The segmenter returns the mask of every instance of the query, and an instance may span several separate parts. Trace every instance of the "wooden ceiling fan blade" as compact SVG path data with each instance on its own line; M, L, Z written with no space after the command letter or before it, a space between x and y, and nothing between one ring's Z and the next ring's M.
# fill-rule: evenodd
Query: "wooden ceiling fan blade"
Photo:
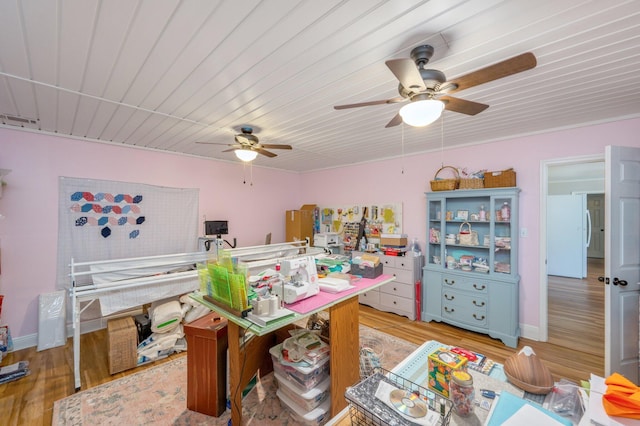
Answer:
M447 82L443 86L454 85L446 90L447 93L452 93L505 77L525 71L533 68L538 64L535 56L532 52L527 52L470 73Z
M451 111L465 114L470 115L475 115L483 111L490 106L485 104L453 97L449 96L441 96L443 97L437 98L445 103L445 109Z
M426 87L420 73L413 60L406 58L401 59L387 60L385 63L401 84L406 89L415 92L420 92L426 90Z
M389 121L385 127L386 128L393 127L398 125L402 123L402 118L398 112L390 121Z
M274 149L285 149L290 150L293 148L289 145L281 144L260 144L261 148Z
M395 103L403 102L407 99L401 97L391 98L391 99L371 101L352 104L349 104L334 106L334 109L338 110L351 108L355 108L359 107L377 105Z
M258 153L266 156L272 158L277 156L277 154L271 152L261 148L252 148L252 150L258 152Z

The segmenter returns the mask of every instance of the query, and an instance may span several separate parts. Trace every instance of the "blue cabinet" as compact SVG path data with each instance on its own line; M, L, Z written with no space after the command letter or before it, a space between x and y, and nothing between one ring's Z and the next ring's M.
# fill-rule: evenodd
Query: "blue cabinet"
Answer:
M456 326L487 334L504 342L508 346L516 348L520 332L519 327L518 222L518 188L496 188L488 189L445 191L427 193L427 239L422 291L422 319L428 322L433 320L446 322Z

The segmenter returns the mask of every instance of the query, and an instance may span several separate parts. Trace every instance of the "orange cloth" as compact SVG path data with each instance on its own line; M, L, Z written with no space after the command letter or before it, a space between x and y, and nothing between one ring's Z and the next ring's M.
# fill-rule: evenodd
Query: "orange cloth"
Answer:
M636 419L640 419L640 388L619 373L614 373L605 380L607 388L602 400L605 411L610 416L616 416Z

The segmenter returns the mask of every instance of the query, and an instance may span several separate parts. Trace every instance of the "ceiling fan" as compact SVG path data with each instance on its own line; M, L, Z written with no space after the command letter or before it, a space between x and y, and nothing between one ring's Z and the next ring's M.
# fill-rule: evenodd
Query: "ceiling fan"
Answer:
M448 81L444 73L438 70L424 68L434 54L434 48L429 45L421 45L412 50L409 58L388 60L384 62L399 81L398 89L400 97L383 100L378 100L359 103L334 106L336 110L383 104L411 102L404 106L400 110L385 127L397 126L402 122L418 127L427 125L438 119L443 109L469 115L475 115L485 110L489 105L453 97L450 94L475 86L515 74L535 67L537 62L533 53L527 52Z
M268 149L283 149L290 150L293 148L289 145L281 144L260 144L258 137L253 134L253 128L248 126L244 126L240 128L241 133L234 135L235 143L230 144L213 142L195 142L202 144L223 145L231 147L223 152L227 152L234 151L237 157L243 161L248 162L254 160L257 156L259 154L269 157L276 157L276 154L267 150Z

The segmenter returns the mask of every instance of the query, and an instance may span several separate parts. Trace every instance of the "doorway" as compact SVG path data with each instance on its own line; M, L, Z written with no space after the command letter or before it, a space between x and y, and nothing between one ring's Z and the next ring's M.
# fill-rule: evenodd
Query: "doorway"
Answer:
M600 245L593 238L604 240L604 222L600 222L604 214L604 155L597 156L552 160L542 163L543 190L541 196L541 245L542 259L540 313L541 322L540 339L564 347L579 348L585 352L603 356L604 336L604 286L596 279L604 274L604 251L603 246L596 250L587 251L587 272L583 278L570 278L551 275L547 275L547 264L548 260L547 245L550 240L549 229L547 221L547 197L559 194L587 194L587 205L592 218L598 220L598 229L592 224L592 242L589 247Z

